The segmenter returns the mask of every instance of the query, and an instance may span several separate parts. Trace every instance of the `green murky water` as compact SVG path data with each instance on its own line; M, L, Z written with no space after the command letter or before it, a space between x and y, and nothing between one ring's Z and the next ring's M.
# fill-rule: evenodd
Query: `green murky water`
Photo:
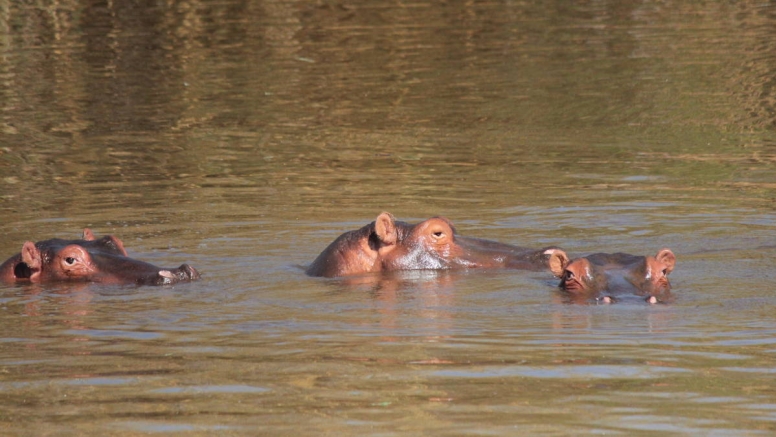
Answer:
M0 428L2 435L585 435L773 435L776 427L776 325L773 265L776 257L776 6L771 2L384 2L221 1L0 2L0 247L3 259L19 251L24 241L77 236L83 227L122 238L131 255L163 266L191 263L204 274L201 282L166 288L85 285L0 286ZM300 269L340 233L366 224L386 209L407 222L445 214L463 234L527 246L560 245L573 255L601 251L649 254L670 246L679 258L672 280L677 299L673 305L648 306L637 301L608 306L564 305L548 272L412 273L360 282L307 278Z

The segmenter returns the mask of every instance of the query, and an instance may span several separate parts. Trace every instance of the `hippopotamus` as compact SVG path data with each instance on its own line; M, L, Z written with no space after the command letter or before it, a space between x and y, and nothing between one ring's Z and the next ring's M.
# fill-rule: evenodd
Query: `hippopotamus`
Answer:
M546 269L551 255L560 249L552 247L536 250L483 239L459 236L448 218L434 217L417 224L410 224L395 220L393 215L384 211L371 223L359 229L342 234L323 251L305 271L309 276L338 277L385 271L435 269L507 268L531 270Z
M81 281L114 284L164 285L199 279L200 275L194 268L186 264L174 269L161 268L129 257L122 242L116 237L110 235L97 239L88 227L83 233L82 239L74 240L52 239L34 243L30 241L24 243L21 253L13 256L0 265L0 280L7 282L31 282L35 283L63 281Z
M676 257L670 249L665 248L658 251L655 256L639 256L623 253L597 253L574 259L569 259L565 252L557 251L550 256L549 265L553 274L561 279L559 287L576 297L607 303L616 302L617 296L630 295L644 296L648 303L658 303L666 300L671 288L668 276L675 267Z

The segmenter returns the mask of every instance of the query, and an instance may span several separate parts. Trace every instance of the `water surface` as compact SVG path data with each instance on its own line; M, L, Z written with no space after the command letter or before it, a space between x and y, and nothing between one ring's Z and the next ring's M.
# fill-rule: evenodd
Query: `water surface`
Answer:
M773 267L776 256L776 114L773 85L776 74L776 6L769 2L678 4L655 2L314 2L280 1L68 2L0 3L0 246L4 258L18 252L25 241L77 237L85 226L121 238L132 256L167 267L189 262L203 272L203 281L171 287L121 287L86 284L0 286L0 427L6 435L601 435L772 435L776 429L776 326ZM646 255L668 246L678 255L674 304L649 306L636 299L609 306L566 304L549 272L418 272L352 280L307 278L301 271L337 235L370 222L383 210L412 223L438 214L450 218L462 234L533 247L560 245L572 254L621 251Z

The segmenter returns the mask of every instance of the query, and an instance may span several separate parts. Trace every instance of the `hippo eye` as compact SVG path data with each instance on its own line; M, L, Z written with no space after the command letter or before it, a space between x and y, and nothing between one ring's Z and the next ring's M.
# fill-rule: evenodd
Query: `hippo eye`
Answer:
M75 258L71 257L66 257L65 259L65 263L68 265L73 265L75 262L76 261Z
M433 232L433 235L438 238L442 237L445 234L441 231L435 231L437 232Z
M574 279L574 273L572 271L568 270L566 270L565 273L565 279Z
M662 270L662 273L665 277L667 274L667 268Z

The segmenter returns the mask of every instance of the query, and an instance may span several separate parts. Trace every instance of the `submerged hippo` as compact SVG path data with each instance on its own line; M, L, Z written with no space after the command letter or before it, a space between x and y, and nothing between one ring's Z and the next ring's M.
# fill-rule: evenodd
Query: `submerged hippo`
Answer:
M458 236L450 220L440 217L434 217L415 225L395 220L391 213L383 212L371 223L357 230L344 233L326 248L307 269L306 273L311 276L337 277L384 271L435 269L496 268L509 268L533 270L547 269L551 254L561 250L553 247L538 250L515 246L482 239Z
M27 281L32 282L77 281L87 281L112 284L128 284L161 285L199 279L200 274L186 263L175 269L164 269L145 262L129 258L122 242L114 236L107 236L97 239L90 229L85 229L81 240L51 239L34 243L29 241L24 243L21 253L10 258L0 266L0 280L7 282Z
M622 253L598 253L571 260L561 250L552 254L549 261L551 272L561 279L560 288L580 298L596 300L607 303L615 302L616 296L629 295L645 296L645 300L650 303L657 303L663 301L662 297L668 296L671 288L667 276L675 268L676 258L671 249L662 249L654 256L638 256Z

